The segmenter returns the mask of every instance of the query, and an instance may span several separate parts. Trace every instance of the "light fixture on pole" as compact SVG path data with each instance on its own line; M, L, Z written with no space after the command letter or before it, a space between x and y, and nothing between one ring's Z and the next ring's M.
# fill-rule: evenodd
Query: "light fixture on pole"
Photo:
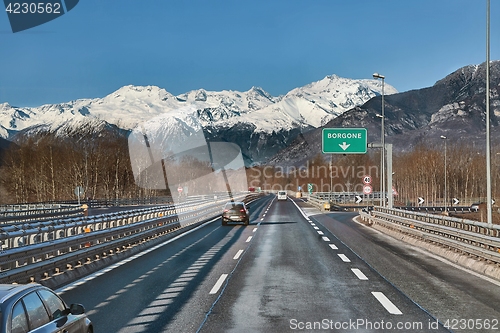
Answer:
M444 140L445 145L444 146L444 211L446 214L447 210L447 137L442 135L439 137Z
M378 73L374 73L373 76L374 79L382 79L382 98L381 131L381 143L382 147L381 152L381 190L382 194L381 199L381 206L385 206L385 196L386 198L385 189L385 131L384 126L385 126L384 122L385 118L384 109L384 84L385 76Z

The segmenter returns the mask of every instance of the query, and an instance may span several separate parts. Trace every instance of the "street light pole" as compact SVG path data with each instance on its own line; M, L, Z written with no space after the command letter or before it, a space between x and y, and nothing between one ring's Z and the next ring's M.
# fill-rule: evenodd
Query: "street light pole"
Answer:
M447 209L447 137L442 135L441 135L440 139L444 139L444 144L445 142L444 148L445 146L444 153L444 211L446 215Z
M374 73L373 76L374 79L382 79L382 102L381 119L382 117L381 124L381 146L382 144L381 153L381 189L382 195L381 202L381 206L385 206L385 169L385 123L384 125L385 118L384 109L385 105L384 100L384 86L385 76L378 73Z
M491 159L490 136L490 90L489 77L490 55L490 0L487 0L487 15L486 22L487 20L486 35L486 156L487 190L487 221L490 226L492 225L492 199L491 176Z

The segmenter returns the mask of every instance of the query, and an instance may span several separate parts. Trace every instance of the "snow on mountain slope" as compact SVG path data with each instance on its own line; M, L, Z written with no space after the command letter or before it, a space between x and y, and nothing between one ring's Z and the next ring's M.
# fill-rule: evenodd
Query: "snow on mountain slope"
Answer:
M254 112L246 114L241 117L228 120L223 126L232 126L238 123L250 123L256 126L257 131L271 132L279 128L288 129L299 126L305 127L309 126L320 127L344 112L352 108L363 104L370 99L382 93L382 83L375 80L358 80L342 78L332 74L319 81L292 90L276 102ZM384 88L386 95L397 93L395 88L386 84Z
M88 125L97 119L128 130L141 123L156 117L179 109L194 110L202 125L227 128L239 124L251 124L255 131L271 133L277 130L301 127L318 127L352 107L362 104L374 96L381 93L381 83L374 80L355 80L342 78L332 75L303 87L294 89L284 96L274 97L259 87L253 87L245 92L227 90L216 92L199 89L175 96L164 89L154 86L125 86L102 98L81 99L65 103L44 105L39 107L29 108L12 107L7 103L0 104L0 136L6 138L19 131L34 126L51 130L57 130L63 128L68 131L67 126ZM386 84L386 95L397 91Z

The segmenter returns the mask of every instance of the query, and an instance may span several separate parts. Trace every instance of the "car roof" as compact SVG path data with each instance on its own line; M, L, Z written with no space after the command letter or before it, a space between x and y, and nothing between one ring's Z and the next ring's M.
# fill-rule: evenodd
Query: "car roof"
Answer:
M232 202L227 202L226 205L244 205L244 202L239 202L236 201Z
M22 291L35 287L40 287L41 285L36 283L33 283L29 284L0 284L0 304L13 295L14 295Z

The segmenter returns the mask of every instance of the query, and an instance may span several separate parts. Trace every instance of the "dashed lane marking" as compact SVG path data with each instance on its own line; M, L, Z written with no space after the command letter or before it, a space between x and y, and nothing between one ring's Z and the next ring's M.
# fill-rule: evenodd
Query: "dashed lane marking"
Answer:
M381 292L372 292L372 294L384 307L389 313L397 315L401 315L403 313L385 296L386 295Z
M330 247L334 250L338 250L338 247L337 246L333 244L329 244Z
M362 271L356 268L353 268L351 269L354 274L359 278L357 279L364 280L368 280L368 279L365 274L361 272Z
M342 254L338 254L338 255L341 259L343 262L350 262L350 260L346 255Z
M250 242L253 236L249 236L246 241L246 242Z
M328 242L330 242L330 239L328 237L324 236L322 237L323 241Z
M242 254L244 250L240 249L233 258L234 260L238 260L241 255Z
M215 285L213 287L210 291L209 293L212 294L216 294L219 290L226 278L227 278L228 274L222 274L219 278Z

